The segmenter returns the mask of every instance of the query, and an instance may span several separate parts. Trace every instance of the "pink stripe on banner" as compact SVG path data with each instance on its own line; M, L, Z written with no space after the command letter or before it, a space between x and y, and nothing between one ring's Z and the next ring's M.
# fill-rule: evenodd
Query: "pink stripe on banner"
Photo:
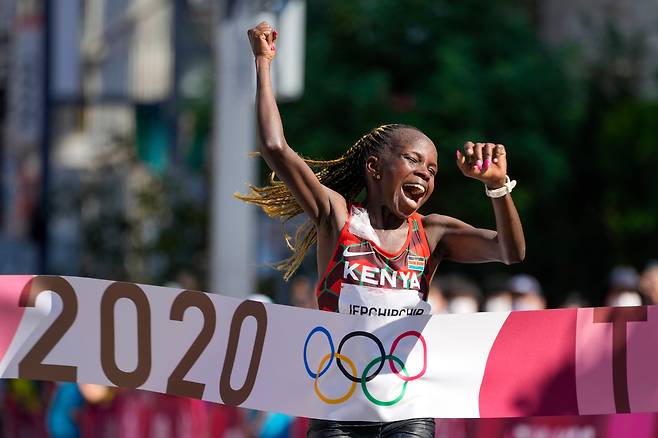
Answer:
M495 341L489 354L479 394L480 417L501 417L545 415L578 415L575 375L576 323L577 313L575 309L563 309L554 311L526 311L512 312L503 325Z
M647 322L630 322L628 329L628 345L627 349L628 359L628 386L630 407L633 412L654 412L658 410L658 306L648 306L647 311Z
M24 312L24 308L18 306L20 294L23 288L32 277L31 275L3 276L0 282L0 359L1 361L16 332Z
M613 374L612 365L612 324L593 323L594 309L590 308L578 309L576 345L576 365L578 404L580 413L584 415L592 414L615 413L615 408L614 394L612 378Z
M578 349L577 368L579 406L582 413L607 413L644 412L658 410L658 323L658 308L654 306L642 307L595 309L580 309L578 317L577 342ZM597 319L596 311L601 315Z

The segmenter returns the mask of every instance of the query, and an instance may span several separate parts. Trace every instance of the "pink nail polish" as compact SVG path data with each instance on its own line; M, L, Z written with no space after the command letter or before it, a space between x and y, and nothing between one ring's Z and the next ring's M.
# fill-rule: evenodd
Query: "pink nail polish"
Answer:
M482 171L482 167L483 163L482 160L477 159L479 160L476 161L475 168L476 166L479 171Z
M462 155L460 151L458 149L456 152L456 156L459 160L460 159Z
M491 160L490 159L486 159L484 165L484 169L486 170L490 167L491 163Z

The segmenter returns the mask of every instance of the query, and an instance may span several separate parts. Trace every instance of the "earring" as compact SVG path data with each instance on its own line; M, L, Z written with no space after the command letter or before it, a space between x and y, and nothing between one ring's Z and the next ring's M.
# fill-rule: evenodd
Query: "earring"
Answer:
M376 174L375 177L378 181L379 180L381 179L381 175L380 174Z

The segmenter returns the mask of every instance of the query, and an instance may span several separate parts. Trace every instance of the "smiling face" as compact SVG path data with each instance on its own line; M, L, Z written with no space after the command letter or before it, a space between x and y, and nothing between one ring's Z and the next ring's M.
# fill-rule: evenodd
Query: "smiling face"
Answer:
M375 196L397 216L401 218L407 218L424 204L433 192L435 175L438 169L436 148L432 141L421 132L404 128L393 133L390 144L376 157L369 157L367 164L367 170L371 175L379 175L379 179L369 178L368 190L369 197Z

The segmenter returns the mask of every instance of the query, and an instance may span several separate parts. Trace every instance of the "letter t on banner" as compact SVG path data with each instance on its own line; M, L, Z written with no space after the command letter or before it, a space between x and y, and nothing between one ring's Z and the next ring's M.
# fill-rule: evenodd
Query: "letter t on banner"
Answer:
M635 307L598 308L594 309L593 318L593 323L613 323L613 383L615 403L617 413L630 413L630 407L628 393L627 368L627 323L633 321L647 321L647 310L646 306Z

